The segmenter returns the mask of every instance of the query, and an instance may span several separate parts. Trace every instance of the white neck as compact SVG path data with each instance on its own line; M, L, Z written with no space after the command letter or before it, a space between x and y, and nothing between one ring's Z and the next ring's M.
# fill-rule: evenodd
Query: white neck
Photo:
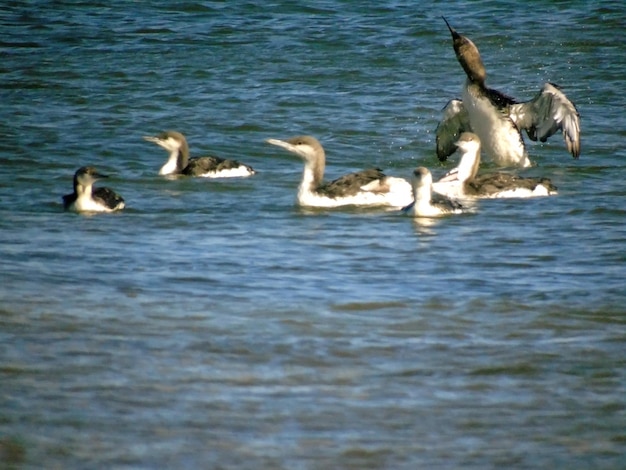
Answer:
M86 185L81 184L77 184L76 191L78 199L79 198L85 198L83 197L91 198L92 192L92 184Z
M423 183L415 190L414 198L415 196L415 210L422 212L423 211L431 206L431 185Z
M177 150L172 150L169 156L168 160L161 168L158 175L167 175L177 173L181 170L177 167L179 151Z
M474 179L478 171L480 163L480 158L479 147L474 148L465 149L458 166L458 172L457 177L460 182L465 183Z
M298 199L301 201L306 198L307 195L314 194L316 187L318 183L315 179L315 172L313 166L309 161L305 161L305 165L304 168L301 182L298 189Z
M77 198L74 204L74 209L78 211L97 211L101 210L100 206L97 202L93 200L92 191L92 184L86 185L80 185L80 184L76 186Z

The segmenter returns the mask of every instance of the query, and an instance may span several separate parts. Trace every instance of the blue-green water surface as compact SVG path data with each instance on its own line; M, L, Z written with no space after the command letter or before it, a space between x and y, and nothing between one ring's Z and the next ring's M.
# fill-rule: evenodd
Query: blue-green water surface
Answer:
M626 128L624 88L626 7L620 2L367 2L328 0L315 2L77 1L4 2L0 13L0 460L15 468L234 468L257 469L362 468L543 468L612 469L626 466ZM422 164L440 176L456 162L438 163L433 133L447 100L459 96L464 79L442 16L479 46L489 74L488 84L520 99L530 99L547 80L558 84L577 105L582 121L582 155L578 161L569 157L558 134L547 143L529 143L530 157L537 165L524 173L550 177L560 190L555 198L482 201L474 214L418 223L389 210L302 210L294 204L303 163L263 140L312 133L327 150L327 179L374 165L402 178ZM185 132L193 154L211 153L242 160L259 171L253 178L232 180L170 179L157 176L167 154L141 137L169 129ZM113 176L105 183L123 195L128 205L123 213L88 216L62 212L61 196L71 191L73 171L87 163Z

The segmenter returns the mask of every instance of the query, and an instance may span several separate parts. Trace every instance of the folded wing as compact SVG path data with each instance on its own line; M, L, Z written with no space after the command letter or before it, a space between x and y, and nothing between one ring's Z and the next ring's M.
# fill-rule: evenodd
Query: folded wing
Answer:
M384 184L386 177L382 170L375 168L360 171L342 176L328 183L323 184L316 190L330 197L344 197L353 196L363 191L378 193L390 191Z

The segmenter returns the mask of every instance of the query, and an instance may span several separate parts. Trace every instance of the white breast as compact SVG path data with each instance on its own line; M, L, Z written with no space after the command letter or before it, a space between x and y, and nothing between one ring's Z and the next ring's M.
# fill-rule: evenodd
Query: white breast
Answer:
M78 212L112 212L114 210L96 201L87 195L80 195L76 200L68 209ZM123 209L123 204L122 206L117 209Z
M516 127L508 117L497 109L481 92L476 93L476 88L472 85L463 87L463 102L468 113L472 129L480 138L483 151L488 157L500 166L520 166L527 167L532 165L528 158L521 135Z
M161 168L159 172L159 175L168 175L179 172L178 171L177 166L177 157L175 154L174 157L170 157L168 161Z

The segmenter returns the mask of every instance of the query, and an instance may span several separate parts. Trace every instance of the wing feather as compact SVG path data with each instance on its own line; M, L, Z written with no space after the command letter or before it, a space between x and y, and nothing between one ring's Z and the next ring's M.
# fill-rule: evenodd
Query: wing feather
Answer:
M123 198L113 190L107 187L99 187L97 188L93 188L92 195L93 199L101 201L105 206L111 209L121 209L125 207L125 202Z
M448 102L443 110L443 118L436 128L436 147L437 155L440 161L446 161L447 157L453 154L457 148L455 144L462 132L471 131L469 116L461 100L453 99Z
M367 191L377 193L386 192L390 189L383 184L386 177L382 170L376 168L361 171L345 175L334 180L328 183L323 184L316 190L330 197L343 197L352 196L362 191Z
M580 117L576 107L556 85L547 82L538 94L530 101L511 105L510 117L519 129L525 129L530 139L544 141L561 129L567 150L568 150L576 160L580 155Z

